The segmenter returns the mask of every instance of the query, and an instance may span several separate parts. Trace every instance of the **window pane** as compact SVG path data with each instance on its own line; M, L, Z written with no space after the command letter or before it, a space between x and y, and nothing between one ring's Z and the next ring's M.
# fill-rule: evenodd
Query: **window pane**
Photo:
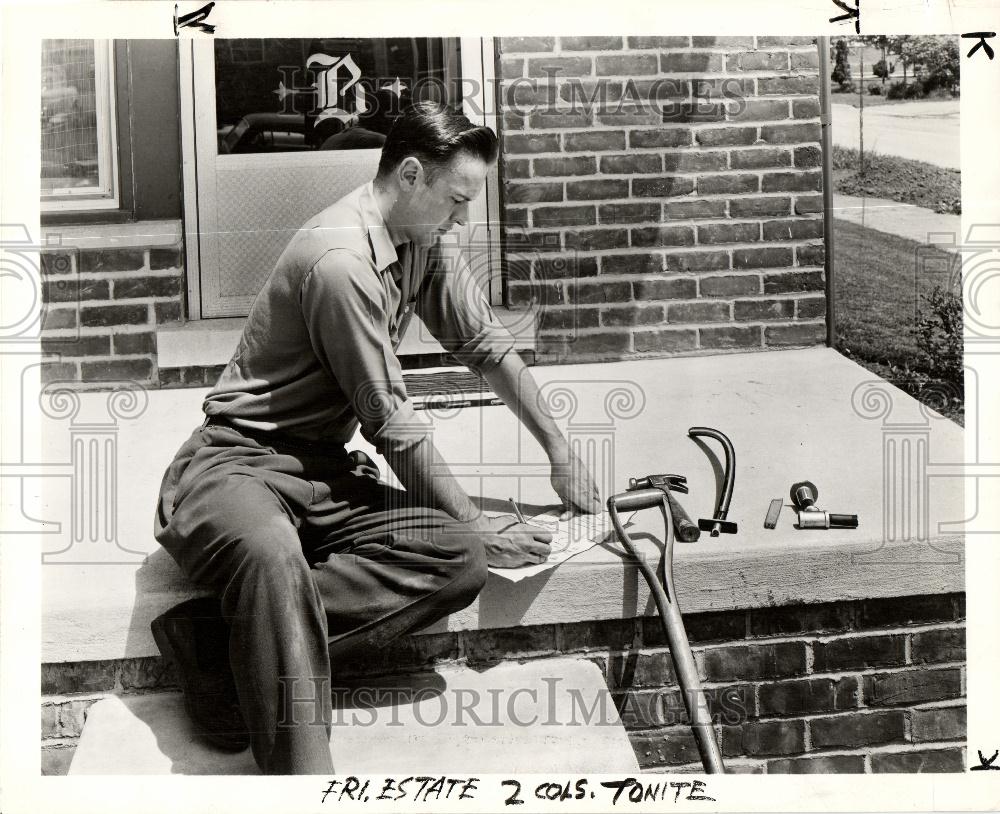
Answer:
M42 40L41 99L41 187L43 196L67 188L100 188L95 81L95 44L93 40Z
M378 148L402 107L414 98L446 100L450 72L458 66L458 40L433 38L339 38L335 39L216 39L215 44L216 110L219 154Z

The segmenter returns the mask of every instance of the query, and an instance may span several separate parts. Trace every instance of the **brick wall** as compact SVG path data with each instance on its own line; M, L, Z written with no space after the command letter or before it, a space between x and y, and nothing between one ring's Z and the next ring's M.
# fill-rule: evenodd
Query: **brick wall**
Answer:
M183 255L180 245L169 247L63 250L43 251L41 255L42 297L43 301L41 345L45 360L42 366L42 382L63 381L97 387L116 381L128 380L147 386L158 385L156 325L182 320L184 298Z
M962 771L965 765L965 606L963 594L917 596L689 615L685 620L729 770L749 773ZM700 771L700 761L686 719L659 622L655 617L411 636L354 663L349 677L410 672L453 661L481 665L506 659L533 659L568 654L594 661L604 671L611 699L624 721L641 767L653 771ZM65 773L91 703L106 695L157 691L177 686L174 675L158 657L67 665L50 663L42 667L42 762L46 773Z
M538 303L540 361L598 360L809 345L825 341L824 263L817 48L812 37L633 37L503 37L499 59L503 194L507 236L508 301L515 307Z

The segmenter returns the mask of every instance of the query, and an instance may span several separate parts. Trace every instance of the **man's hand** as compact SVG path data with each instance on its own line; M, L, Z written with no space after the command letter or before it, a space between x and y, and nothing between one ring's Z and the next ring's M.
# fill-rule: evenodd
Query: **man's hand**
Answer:
M520 523L511 517L489 518L482 514L473 524L477 531L485 532L484 538L488 564L492 567L510 568L544 563L549 555L553 534L544 528L526 523Z
M549 455L552 466L551 483L554 490L562 501L564 510L560 516L560 520L565 520L576 514L595 514L602 510L601 498L597 486L587 468L566 442L562 441Z

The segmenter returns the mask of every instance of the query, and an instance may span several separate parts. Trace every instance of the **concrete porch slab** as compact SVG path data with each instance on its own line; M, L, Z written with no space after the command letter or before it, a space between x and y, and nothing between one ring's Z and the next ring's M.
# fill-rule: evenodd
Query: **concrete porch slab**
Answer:
M334 686L334 724L330 750L337 774L411 773L428 775L527 772L578 773L637 772L636 758L599 669L591 662L573 659L552 659L522 664L503 664L481 672L466 668L451 668L351 688ZM210 748L194 736L179 693L158 693L154 695L109 697L91 707L69 771L69 775L260 774L249 750L233 755Z
M712 514L722 453L711 441L705 449L686 437L688 427L707 424L727 432L736 447L737 477L730 518L739 523L739 535L677 545L675 557L681 607L688 612L963 590L963 534L965 523L962 429L830 349L815 349L531 368L567 436L580 443L604 496L623 490L630 476L673 471L688 476L691 493L681 500L694 519ZM43 577L42 662L53 663L157 655L148 627L152 617L196 592L152 538L153 510L161 476L177 448L200 423L200 404L206 390L151 391L140 416L115 425L117 504L113 540L89 540L74 524L73 473L24 482L25 515L43 519L48 532ZM645 584L616 541L609 541L543 574L515 583L493 575L476 603L433 628L457 630L637 616L654 611ZM431 412L437 446L469 493L480 496L485 509L504 509L511 495L532 515L556 503L544 453L505 406ZM761 526L771 498L787 497L791 483L807 478L819 486L819 505L829 511L859 514L858 530L797 531L787 506L773 532ZM45 461L71 461L74 439L68 419L44 419ZM637 515L635 536L648 556L656 556L660 514L650 511ZM81 393L81 421L107 420L107 393ZM374 452L358 437L355 447Z

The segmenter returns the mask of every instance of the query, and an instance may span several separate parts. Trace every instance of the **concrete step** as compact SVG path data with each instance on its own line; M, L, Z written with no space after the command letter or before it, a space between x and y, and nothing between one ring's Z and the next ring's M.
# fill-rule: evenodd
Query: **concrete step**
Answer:
M329 747L337 773L487 773L496 772L625 773L638 771L637 761L600 669L594 663L580 659L549 659L522 664L503 663L480 672L467 667L449 667L417 675L387 678L334 688L334 729ZM167 692L144 695L109 697L92 705L69 771L70 775L259 774L249 750L233 755L216 750L197 739L184 712L181 693Z

